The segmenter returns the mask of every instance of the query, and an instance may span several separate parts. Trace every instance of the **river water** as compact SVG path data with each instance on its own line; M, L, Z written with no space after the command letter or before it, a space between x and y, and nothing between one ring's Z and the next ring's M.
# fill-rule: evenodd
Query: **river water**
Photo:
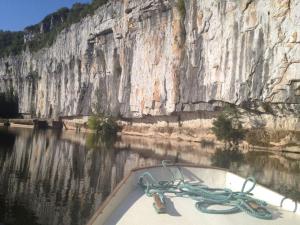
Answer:
M28 128L0 129L0 224L9 225L84 225L114 188L131 169L139 166L158 165L164 159L170 159L174 161L209 166L216 166L225 168L244 177L251 175L255 177L259 183L296 199L300 200L300 155L283 153L273 153L266 151L226 151L217 149L214 143L207 142L199 143L188 143L166 140L124 136L114 140L103 141L91 134L80 134L72 132L36 131Z

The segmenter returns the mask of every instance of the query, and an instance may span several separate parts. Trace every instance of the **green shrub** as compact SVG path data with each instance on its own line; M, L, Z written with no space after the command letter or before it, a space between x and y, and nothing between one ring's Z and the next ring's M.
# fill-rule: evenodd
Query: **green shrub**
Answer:
M103 136L111 136L116 135L118 130L118 126L116 122L113 118L109 117L101 116L103 115L99 115L97 116L91 116L88 121L88 127L93 130L94 130L99 134Z
M185 3L184 0L178 0L177 4L177 8L182 18L183 17L184 17L186 13Z
M213 121L213 125L212 130L218 140L223 141L224 141L226 145L228 142L231 146L231 144L238 145L239 141L243 140L245 137L245 133L246 133L242 126L242 125L239 120L239 114L237 110L231 107L228 108L225 108L223 112L218 116L216 120Z
M91 116L88 120L88 128L92 130L97 130L98 124L97 125L98 121L98 118L95 116Z
M251 145L256 146L271 147L272 145L270 144L271 140L270 135L265 129L253 129L249 131L246 136L246 141Z

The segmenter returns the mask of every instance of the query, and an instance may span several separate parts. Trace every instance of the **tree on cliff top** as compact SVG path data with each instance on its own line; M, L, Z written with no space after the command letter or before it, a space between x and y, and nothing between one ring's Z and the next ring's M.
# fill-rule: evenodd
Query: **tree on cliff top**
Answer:
M55 12L48 15L40 22L34 25L28 26L22 31L19 32L3 31L0 30L0 57L6 57L10 55L18 55L28 46L30 50L34 52L39 50L45 47L51 46L60 32L64 29L69 27L73 24L79 22L83 18L89 15L93 15L98 8L108 2L108 0L92 0L91 4L76 3L69 9L65 7L59 9ZM25 43L23 38L30 33L31 38Z
M23 37L24 33L22 32L16 32L4 31L0 30L0 57L6 56L9 55L15 55L20 53L23 49Z

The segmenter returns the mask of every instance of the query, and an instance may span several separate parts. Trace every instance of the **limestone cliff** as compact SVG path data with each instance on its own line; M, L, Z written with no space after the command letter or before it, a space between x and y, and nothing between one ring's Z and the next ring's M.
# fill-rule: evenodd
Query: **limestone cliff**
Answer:
M41 117L54 117L70 115L89 114L93 111L103 112L126 117L140 117L144 115L169 115L175 112L213 111L218 109L222 102L227 102L266 113L271 112L278 116L287 115L296 118L294 124L299 122L300 103L300 0L184 0L114 0L97 10L94 16L89 16L61 32L52 46L33 53L28 50L18 56L0 59L0 93L11 87L18 95L21 113L33 113Z

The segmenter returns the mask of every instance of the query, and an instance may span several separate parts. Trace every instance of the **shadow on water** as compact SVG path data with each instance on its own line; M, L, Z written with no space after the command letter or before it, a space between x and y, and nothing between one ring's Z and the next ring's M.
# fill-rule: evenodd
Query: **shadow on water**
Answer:
M2 203L7 200L6 199L1 193L0 196L0 221L2 221L2 223L0 222L1 225L23 225L27 223L24 221L30 221L30 224L35 225L39 225L39 223L37 223L38 219L35 215L35 213L27 207L26 208L26 204L12 201L5 204Z
M0 128L0 139L1 147L0 145L1 150L11 150L13 148L15 141L15 136L14 134L9 132L7 128Z
M290 198L297 201L300 201L300 162L298 157L295 159L288 158L286 154L271 153L264 151L252 151L244 153L237 149L218 149L211 155L211 164L218 167L225 168L232 172L237 174L243 177L253 176L259 183L265 186L270 188L286 197Z
M236 164L237 167L244 163L245 159L244 160L244 155L241 151L237 149L232 149L227 148L223 149L217 149L215 153L212 155L211 160L213 166L229 169L232 165L232 164Z
M115 138L105 138L91 135L85 136L77 136L80 142L80 138L88 141L87 145L73 142L75 140L69 140L63 132L44 130L29 130L21 129L15 132L8 130L1 131L0 140L0 223L7 225L14 224L30 225L41 224L57 224L68 225L85 224L94 211L109 194L114 187L123 178L124 170L124 160L116 156L114 147ZM125 159L128 154L124 154Z

